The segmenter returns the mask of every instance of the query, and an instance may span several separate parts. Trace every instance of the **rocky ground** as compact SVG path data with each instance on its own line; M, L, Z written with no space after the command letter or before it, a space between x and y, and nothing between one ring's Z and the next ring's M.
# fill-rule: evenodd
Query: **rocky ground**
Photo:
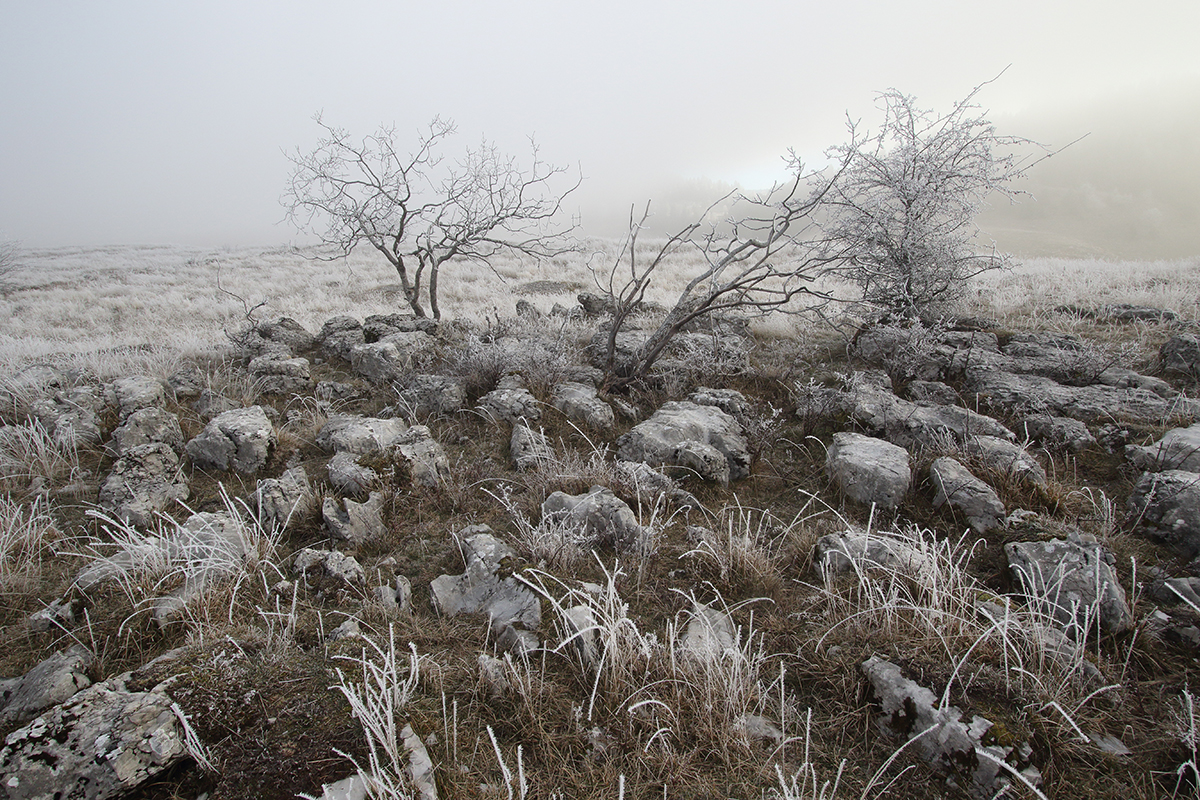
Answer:
M758 340L733 319L682 334L647 385L610 395L591 343L604 324L604 306L588 298L547 318L530 308L483 328L395 315L330 319L318 333L285 318L240 334L233 359L101 383L40 364L11 377L1 401L5 507L0 714L0 792L9 797L358 797L366 789L397 797L721 797L944 796L1155 797L1196 794L1196 727L1189 687L1200 642L1200 416L1200 339L1195 325L1152 308L1061 309L1063 316L1093 319L1097 336L1001 329L986 320L871 325L847 341ZM1126 335L1156 347L1153 361L1105 344Z

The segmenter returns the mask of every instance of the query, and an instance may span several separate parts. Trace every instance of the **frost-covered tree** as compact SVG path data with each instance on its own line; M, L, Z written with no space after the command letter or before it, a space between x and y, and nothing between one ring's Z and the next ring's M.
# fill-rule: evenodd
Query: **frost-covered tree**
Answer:
M917 106L916 99L892 88L878 97L884 120L877 132L861 134L851 122L849 142L826 151L833 162L847 165L825 199L827 207L823 227L830 240L841 243L845 258L830 271L856 284L868 305L909 316L935 315L962 294L970 277L1006 266L1006 257L981 237L975 218L993 192L1012 199L1020 193L1013 185L1046 149L1026 139L1000 135L973 100L985 84L980 85L943 115Z
M289 155L293 167L283 201L296 228L316 235L320 243L317 258L327 260L343 257L364 243L381 253L398 273L404 295L414 315L426 317L425 301L433 318L440 319L438 284L442 267L453 259L484 261L504 251L547 258L570 249L564 235L571 229L556 225L565 197L579 185L578 179L557 186L567 169L543 163L533 142L531 162L526 166L486 141L476 148L467 148L460 160L448 160L441 151L455 132L454 123L435 118L409 153L397 145L395 127L381 126L375 133L356 140L346 130L325 124L319 115L314 118L324 133L312 152L296 151Z

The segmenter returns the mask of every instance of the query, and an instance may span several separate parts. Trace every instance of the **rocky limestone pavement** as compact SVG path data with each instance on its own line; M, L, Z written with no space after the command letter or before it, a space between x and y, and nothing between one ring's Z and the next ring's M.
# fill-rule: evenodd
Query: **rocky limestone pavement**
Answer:
M742 428L735 418L715 406L701 405L688 401L672 401L666 403L647 420L639 424L617 440L617 456L620 460L646 463L653 467L664 467L669 474L682 476L695 475L704 480L724 484L750 476L751 458Z
M802 415L824 417L847 415L870 433L905 448L942 448L948 439L960 442L973 435L984 434L1009 439L1015 438L1014 434L995 419L960 406L903 400L892 392L890 379L882 371L852 373L841 388L814 388L798 405L797 412Z
M996 762L1004 761L1015 771L1020 771L1033 786L1041 782L1040 772L1028 762L1033 750L1025 743L1019 746L983 745L983 738L994 727L991 721L974 715L967 719L961 710L954 706L941 706L939 699L931 690L905 678L899 666L875 656L862 663L862 669L880 703L882 712L877 724L884 733L904 736L910 741L916 739L914 746L923 759L944 772L965 772L971 781L968 790L972 797L991 798L999 795L1011 780L1010 771Z
M248 366L248 373L262 393L270 395L288 395L305 394L311 391L314 385L310 373L310 362L304 357L290 357L282 353L267 353L251 360Z
M378 342L398 333L409 333L420 332L431 336L436 335L439 329L439 322L435 320L410 314L390 313L392 314L370 315L364 320L362 325L365 341L369 343Z
M1103 385L1067 386L1049 378L981 368L972 368L966 372L965 386L968 392L977 397L982 405L1006 413L1041 413L1072 418L1088 423L1097 423L1116 418L1142 422L1156 422L1178 415L1192 420L1200 416L1200 401L1183 397L1165 398L1148 389L1115 387Z
M1158 442L1144 447L1129 444L1125 449L1125 457L1136 467L1146 471L1181 470L1200 473L1200 423L1186 428L1174 428L1166 432Z
M1031 604L1056 620L1073 639L1080 639L1096 628L1103 634L1121 633L1133 627L1133 616L1124 591L1113 568L1114 557L1091 537L1075 535L1070 538L1036 542L1012 542L1004 546L1013 577Z
M55 797L100 800L122 796L163 772L188 755L183 728L171 699L160 691L130 691L122 677L88 687L8 736L0 755L0 768L5 796L13 800L50 800Z
M1033 454L1026 448L1007 440L992 436L978 435L968 438L964 443L964 452L987 468L1013 477L1021 481L1040 486L1044 486L1047 482L1046 472Z
M111 447L118 456L123 455L135 446L160 442L168 445L178 454L183 453L184 439L178 418L175 414L158 407L147 407L130 414L124 423L112 432Z
M560 524L568 524L575 527L591 540L591 547L600 547L609 543L615 544L618 549L640 552L649 544L651 533L640 525L632 509L609 489L602 486L592 486L587 494L574 496L558 491L548 496L542 505L543 516L551 518Z
M265 466L277 443L275 429L262 406L255 406L223 412L209 422L199 435L187 443L185 450L195 467L206 470L210 469L224 471L233 470L245 474L254 474Z
M292 521L302 519L310 512L314 496L303 466L298 465L288 469L278 478L262 479L258 481L255 496L259 519L262 525L268 529L283 529L289 526Z
M501 647L525 653L541 645L535 633L541 625L541 600L511 573L518 562L514 552L506 545L494 537L486 524L469 527L459 532L466 563L466 571L459 575L442 575L432 581L430 587L432 601L436 610L443 615L452 616L462 613L482 613L488 618L491 629Z
M570 420L597 431L610 432L615 424L615 414L612 408L600 398L594 386L576 382L568 381L555 386L552 395L552 405Z
M119 519L134 525L145 527L153 522L157 512L163 511L178 501L187 500L190 491L181 473L179 458L169 445L160 442L135 446L115 461L111 472L99 490L98 504Z
M103 437L99 413L105 408L104 402L91 387L77 387L56 393L53 399L44 398L33 402L30 407L30 413L60 447L69 449L81 446L94 446L100 444Z
M87 673L94 660L92 653L81 645L77 644L64 651L59 651L35 666L22 677L0 680L0 728L24 724L46 709L64 702L92 683Z
M988 484L975 476L958 461L950 457L942 457L933 461L929 470L930 479L936 490L933 506L940 507L946 504L964 516L973 533L981 534L1005 526L1006 509L996 493Z
M1200 555L1200 474L1181 470L1144 473L1135 484L1128 500L1129 516L1136 531L1160 541L1189 558Z
M137 410L149 407L161 407L165 405L165 391L161 381L145 376L132 376L113 381L112 390L119 412L119 417L122 422Z
M340 501L332 497L326 497L322 506L322 516L329 531L336 538L348 541L354 545L359 546L382 538L387 532L382 516L384 497L382 492L371 492L366 502L360 503L347 498Z
M868 506L875 505L882 509L893 509L906 497L911 481L909 454L904 448L883 440L851 432L834 433L833 441L827 452L826 470L841 492L854 501Z

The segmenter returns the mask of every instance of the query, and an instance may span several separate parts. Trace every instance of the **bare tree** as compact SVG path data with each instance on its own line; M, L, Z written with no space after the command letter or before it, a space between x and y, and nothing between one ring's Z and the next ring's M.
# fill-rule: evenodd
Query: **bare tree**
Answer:
M908 316L936 313L961 295L970 277L1005 266L1008 260L989 243L981 243L975 218L993 191L1011 199L1021 193L1012 187L1040 157L1051 155L1045 148L1026 139L1001 135L973 101L988 81L976 87L942 116L918 106L915 99L892 88L878 98L885 119L876 134L859 136L855 122L849 122L850 140L827 151L828 156L847 166L824 200L830 213L822 226L828 239L839 242L848 257L830 270L857 285L868 304Z
M703 217L674 234L647 260L639 261L636 244L649 214L649 203L639 219L631 211L629 236L611 269L597 276L597 285L608 296L613 315L604 352L607 389L618 389L644 378L674 337L699 319L718 313L761 315L788 307L799 295L808 295L820 304L831 298L811 288L814 278L843 258L842 244L823 237L815 219L848 164L842 161L823 172L806 172L794 153L788 159L793 178L762 196L733 195L733 215L717 224L706 224ZM631 359L618 358L618 338L633 313L640 308L654 277L668 255L687 249L703 258L702 270L689 281L667 315ZM715 202L710 210L730 199L729 195Z
M314 119L324 132L314 151L289 154L293 167L283 202L298 230L315 233L321 244L318 259L342 258L364 242L382 254L398 273L405 298L416 316L426 317L425 300L434 319L441 319L437 290L442 266L453 258L485 262L505 250L538 258L554 256L571 249L564 236L572 229L554 228L565 197L579 185L578 179L559 190L554 187L567 170L540 162L537 147L531 140L532 162L527 168L485 141L456 161L448 161L440 151L456 131L453 123L435 117L410 154L398 149L394 127L383 126L375 133L356 141L346 130L325 124L319 114Z

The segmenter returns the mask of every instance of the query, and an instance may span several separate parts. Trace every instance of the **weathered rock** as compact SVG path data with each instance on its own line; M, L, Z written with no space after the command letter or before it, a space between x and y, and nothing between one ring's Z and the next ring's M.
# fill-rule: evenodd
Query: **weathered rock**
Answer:
M552 397L552 404L569 419L599 431L610 431L615 423L615 415L611 407L600 398L594 386L573 382L565 382L555 387Z
M432 604L439 613L449 616L465 613L481 613L487 616L494 634L501 636L509 629L529 633L538 629L541 622L541 605L537 595L510 574L518 559L509 547L492 536L488 526L470 526L460 532L466 563L466 571L458 576L442 575L430 583Z
M611 298L589 292L582 292L577 295L577 299L585 314L590 317L597 317L612 314L615 308L615 303Z
M241 404L214 391L206 388L201 390L197 399L191 406L201 419L207 422L225 412L242 408Z
M371 492L367 501L362 504L348 498L338 502L334 497L326 497L322 506L322 516L330 532L334 537L346 540L357 546L382 538L388 532L382 518L384 495L380 492Z
M34 667L22 677L0 681L0 728L24 724L45 709L65 702L73 695L92 684L87 673L94 660L93 655L84 646L76 644L67 650L57 652Z
M852 357L874 366L883 368L893 377L899 380L940 380L949 364L950 354L939 347L937 332L916 323L911 325L871 325L863 328L855 336L849 349Z
M1171 398L1176 396L1180 393L1167 382L1157 378L1143 375L1128 369L1116 367L1108 367L1097 376L1098 383L1119 388L1137 388L1151 391L1163 398Z
M535 430L523 423L517 423L512 426L512 433L510 439L510 455L518 471L524 471L536 469L538 465L548 463L553 455L553 450L545 434L540 430Z
M407 467L412 481L416 484L432 488L438 487L443 479L449 476L450 464L448 457L438 441L433 436L429 428L423 425L413 425L392 442L387 452L393 462L400 463L401 459L407 461Z
M356 559L337 550L328 551L304 548L295 555L293 562L294 575L312 578L327 578L348 587L361 587L365 582L365 571Z
M1058 539L1042 542L1017 542L1006 544L1005 550L1014 579L1020 585L1030 604L1053 616L1075 639L1087 635L1088 628L1098 626L1101 633L1120 633L1132 627L1133 617L1123 589L1112 567L1113 557L1097 542L1078 538L1072 539Z
M317 344L317 338L294 319L287 317L281 317L277 321L257 324L253 333L266 344L278 345L277 353L285 350L292 353L302 353L311 349ZM265 346L259 349L272 349Z
M908 399L923 405L958 407L960 401L957 391L948 385L938 381L913 380L906 386L906 392Z
M1179 470L1144 473L1134 486L1128 501L1129 512L1136 529L1161 541L1189 557L1200 555L1200 474Z
M878 439L851 432L835 433L827 453L826 470L842 492L851 499L865 505L874 505L884 509L895 508L907 494L911 481L908 451L897 445Z
M1135 466L1145 471L1180 470L1200 473L1200 423L1186 428L1175 428L1170 430L1155 444L1143 447L1132 445L1125 446L1125 457Z
M478 409L492 418L515 425L521 422L535 423L541 420L541 409L539 403L526 388L509 388L501 387L490 392L480 399Z
M1170 373L1179 374L1194 380L1200 376L1200 335L1193 333L1182 333L1171 336L1160 348L1159 357L1163 371Z
M256 495L260 521L265 527L284 529L293 520L303 519L310 511L313 500L313 496L304 467L296 466L289 469L277 479L263 479L258 481Z
M184 400L198 397L200 392L206 386L206 379L204 373L194 364L186 363L169 376L166 381L168 390L173 394L176 401L180 402Z
M695 603L689 614L690 618L683 638L679 645L680 653L686 657L701 662L718 663L737 647L737 628L728 613L703 604Z
M117 380L113 384L113 390L119 410L119 417L123 421L136 411L145 408L155 406L162 407L165 403L165 392L162 384L158 380L144 376L135 376Z
M327 468L327 478L330 485L340 493L354 497L365 495L371 487L380 482L380 474L373 469L359 464L358 457L348 452L342 451L336 453L328 463Z
M910 538L879 532L868 532L851 530L841 534L829 534L820 538L816 544L814 561L818 568L834 573L850 572L861 573L868 570L881 569L905 575L924 585L930 585L936 575L937 566L934 555L926 549L919 546Z
M681 508L688 507L699 510L703 507L694 495L680 488L676 481L662 472L644 463L618 460L615 465L617 474L631 485L639 497L639 502L644 502L652 508L661 496Z
M316 437L316 445L327 451L344 452L360 455L382 452L399 441L408 430L408 425L401 419L381 419L364 417L356 415L338 414L329 418Z
M636 426L617 440L617 455L620 460L642 462L654 467L663 466L670 472L683 475L696 474L703 479L724 484L747 477L750 472L750 454L741 426L733 417L718 408L685 401L673 401L665 404L648 420Z
M405 412L405 416L412 422L430 415L452 414L462 409L466 401L466 391L462 379L440 375L414 375L407 379L407 385L399 394L401 410Z
M347 316L339 316L330 319L324 325L318 337L322 353L327 357L340 359L347 362L351 360L351 353L355 347L366 343L362 325L357 319Z
M122 520L138 526L146 526L152 522L156 512L162 511L177 500L187 500L189 489L181 474L179 458L166 443L154 443L134 447L117 459L111 473L99 491L99 504Z
M252 474L264 467L275 447L277 439L274 427L261 406L256 406L224 412L209 422L202 433L187 443L185 450L195 466L200 469L235 470L244 474Z
M1076 453L1082 452L1089 447L1096 444L1096 440L1088 428L1083 422L1066 417L1057 417L1046 414L1033 414L1024 418L1021 427L1026 437L1040 442L1044 447Z
M375 588L376 597L387 612L393 616L403 613L411 612L412 585L407 576L400 575L394 577L391 583Z
M996 437L979 435L968 438L964 444L964 450L967 454L987 468L1039 486L1047 484L1047 476L1044 469L1034 456L1028 449L1007 440Z
M937 491L933 506L938 507L947 504L966 517L969 527L976 533L982 534L994 529L1003 527L1006 514L1005 507L994 490L986 483L975 476L962 464L950 457L941 457L932 462L930 469L930 478Z
M1041 781L1037 768L1023 763L1017 748L998 745L983 746L982 739L994 725L989 720L975 715L967 719L956 706L942 706L934 692L904 678L899 666L874 656L862 664L862 668L883 708L878 724L884 732L906 736L909 741L916 739L914 747L924 760L945 771L965 771L971 779L970 793L977 797L995 797L1009 782L1009 772L1000 766L997 761L1015 762L1009 765L1035 786Z
M297 357L288 357L284 354L268 353L257 357L251 360L248 366L249 375L254 379L260 391L266 394L288 395L305 394L313 388L313 382L311 378L309 361L305 358Z
M34 401L30 408L30 413L52 438L56 445L65 449L97 445L103 440L99 416L89 404L72 402L62 397L61 394L53 400L45 399Z
M749 409L749 403L743 393L729 389L715 389L704 387L699 387L688 396L688 401L701 405L715 406L726 413L734 416L746 413Z
M31 364L19 370L8 378L0 388L0 420L13 424L19 422L28 411L30 404L49 395L55 389L66 385L68 381L66 376L56 368L47 364Z
M149 407L132 413L121 426L114 430L112 437L112 446L119 457L135 446L160 442L168 445L177 453L182 453L184 444L183 434L177 416L161 408Z
M48 800L53 797L104 800L124 795L162 772L187 755L182 729L169 697L158 692L130 692L121 680L116 679L85 688L64 705L57 706L8 736L5 747L0 752L0 774L4 774L4 789L11 800Z
M435 340L427 334L419 331L393 333L377 341L353 346L350 350L349 359L355 372L361 375L373 384L385 384L396 380L419 364L434 348Z
M560 491L552 493L542 504L542 515L576 526L598 546L612 541L621 549L640 549L648 542L650 535L639 523L632 509L604 486L593 486L587 494L572 496Z
M1177 414L1189 418L1200 417L1200 401L1181 397L1168 399L1146 389L1130 388L1124 389L1102 385L1080 386L1066 386L1048 378L1035 375L1023 375L989 369L972 369L967 372L967 391L976 396L985 406L1009 413L1042 413L1073 418L1086 422L1099 422L1114 419L1125 419L1147 422L1163 420Z

